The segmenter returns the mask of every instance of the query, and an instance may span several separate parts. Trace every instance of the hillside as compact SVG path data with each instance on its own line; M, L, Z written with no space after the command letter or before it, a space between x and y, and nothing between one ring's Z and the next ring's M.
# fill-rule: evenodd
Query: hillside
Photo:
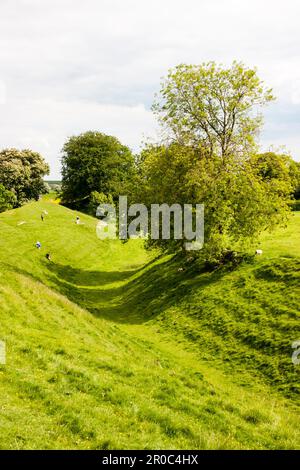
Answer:
M0 420L0 448L32 449L39 448L86 448L90 449L133 448L223 449L236 448L300 448L299 409L299 368L291 363L291 343L299 338L300 213L294 214L287 228L264 238L261 245L265 255L232 271L205 272L168 257L158 257L145 251L141 241L133 240L124 244L118 241L98 241L95 232L96 219L80 214L82 225L75 225L76 213L47 199L0 215L1 250L0 263L1 340L6 342L7 364L0 366L1 415ZM49 212L43 223L40 218L42 210ZM38 239L43 244L40 251L34 247ZM51 252L52 262L45 260L46 252Z

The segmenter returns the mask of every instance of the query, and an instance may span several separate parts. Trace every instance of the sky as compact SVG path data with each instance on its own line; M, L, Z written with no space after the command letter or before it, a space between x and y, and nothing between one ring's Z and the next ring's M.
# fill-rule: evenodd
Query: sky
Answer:
M0 0L0 147L30 148L41 153L51 167L50 179L60 179L61 148L68 137L90 130L95 130L114 135L135 152L139 151L144 141L159 139L158 127L151 108L155 93L159 92L161 80L170 68L180 63L198 64L211 60L228 65L234 60L242 61L249 67L257 67L259 76L274 90L277 100L265 109L265 124L260 140L262 150L285 148L296 160L300 160L300 0L83 0Z

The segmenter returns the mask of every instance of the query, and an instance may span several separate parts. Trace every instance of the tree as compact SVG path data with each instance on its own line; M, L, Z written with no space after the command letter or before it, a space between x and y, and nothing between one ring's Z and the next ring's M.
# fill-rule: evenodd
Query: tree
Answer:
M294 192L293 194L295 199L298 200L300 199L300 162L298 162L292 161L292 163L290 167L290 175L292 179L293 184Z
M48 184L50 183L44 182L44 190L45 194L49 194L50 193L52 189L50 185Z
M98 206L102 204L112 204L113 206L113 199L111 195L110 194L106 195L104 193L100 193L96 191L93 191L90 195L88 208L88 212L92 215L95 216Z
M95 191L108 195L110 194L115 200L121 193L126 191L126 187L134 172L134 158L129 148L121 144L115 137L96 132L89 131L78 136L74 136L68 139L63 148L62 165L62 201L64 203L83 208L87 206L91 193Z
M293 209L298 211L299 204L297 201L300 197L300 163L293 160L290 155L282 154L277 154L274 152L268 152L252 156L251 160L259 175L270 184L278 184L273 180L282 181L285 187L289 183L290 185L291 201Z
M8 190L1 184L0 185L0 212L2 212L13 208L16 202L16 197L14 193Z
M25 150L18 150L13 148L0 151L0 183L7 189L13 192L16 197L15 206L19 206L31 199L38 199L39 195L45 192L45 188L43 179L44 175L49 174L49 167L40 154L27 149Z
M162 85L161 92L153 107L161 122L167 129L171 138L188 145L202 146L209 150L210 155L217 155L224 160L230 155L236 158L254 153L255 145L255 138L262 124L262 116L257 112L253 114L260 107L273 99L272 90L265 88L262 82L258 77L255 69L250 69L235 61L230 68L225 68L212 62L199 65L188 65L182 64L171 70Z
M271 151L266 153L252 155L251 159L252 165L256 168L257 172L264 180L281 179L289 179L292 186L293 191L297 186L300 170L299 164L292 159L289 155L283 154L277 154Z

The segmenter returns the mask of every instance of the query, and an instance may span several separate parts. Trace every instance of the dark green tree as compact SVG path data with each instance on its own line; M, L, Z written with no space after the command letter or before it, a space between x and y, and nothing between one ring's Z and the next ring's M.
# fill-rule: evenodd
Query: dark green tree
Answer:
M135 168L134 162L134 158L129 148L121 144L117 138L98 132L90 131L79 135L69 138L63 147L62 164L62 202L69 205L82 208L89 207L89 200L94 191L107 195L111 195L115 200L121 194L126 192L126 188L133 176Z

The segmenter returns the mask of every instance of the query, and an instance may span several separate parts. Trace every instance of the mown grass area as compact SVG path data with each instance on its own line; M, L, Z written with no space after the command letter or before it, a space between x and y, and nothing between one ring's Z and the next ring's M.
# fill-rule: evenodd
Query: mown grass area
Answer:
M49 198L0 215L1 250L0 255L0 296L1 308L0 339L6 342L7 364L0 366L1 411L0 420L0 448L87 448L91 449L132 448L227 449L251 448L255 449L300 448L299 411L299 367L293 365L291 343L300 338L298 301L300 241L299 236L300 217L296 212L287 228L264 238L261 245L265 255L232 271L205 272L168 257L157 258L144 250L141 240L126 242L98 240L95 232L96 220L80 213L81 225L75 225L76 213L58 205ZM39 217L43 209L48 213L43 223ZM43 244L40 251L33 246L38 239ZM44 259L47 252L51 252L52 262Z

